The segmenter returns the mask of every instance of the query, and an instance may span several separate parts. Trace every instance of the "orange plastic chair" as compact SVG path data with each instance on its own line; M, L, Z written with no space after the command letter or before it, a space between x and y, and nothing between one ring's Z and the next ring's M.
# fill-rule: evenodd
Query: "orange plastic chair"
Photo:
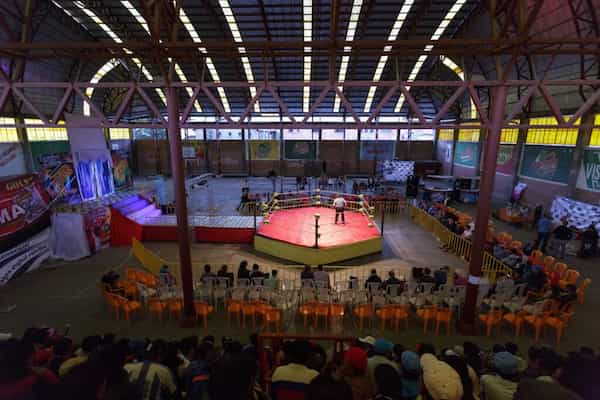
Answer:
M239 325L240 321L241 307L242 302L238 300L229 299L226 306L227 310L227 314L228 322L229 324L231 321L231 316L232 314L236 315L237 321Z
M183 303L182 299L178 299L174 298L172 299L168 299L167 302L167 307L169 314L169 321L174 314L176 318L180 318L179 317L183 311Z
M125 318L125 320L130 320L130 318L131 314L141 309L142 307L140 302L126 299L127 298L119 298L121 302L120 307L121 311L123 311Z
M262 301L258 301L254 303L255 305L255 318L260 317L261 318L264 323L266 319L266 314L267 312L271 307L265 302Z
M395 320L396 313L397 307L396 305L386 305L376 309L375 314L379 319L381 323L381 330L383 331L385 330L386 322Z
M425 306L425 307L418 309L416 312L417 317L423 320L424 324L424 333L427 333L428 325L429 321L431 320L435 320L435 317L437 313L437 306Z
M584 302L585 296L585 292L587 288L590 284L591 283L591 279L586 277L576 291L578 303L583 304Z
M398 305L395 310L395 321L394 319L395 330L398 331L399 329L399 325L400 321L404 320L405 322L405 329L408 329L409 310L409 306L410 305L407 304L403 305Z
M576 270L572 269L568 269L565 273L563 277L563 279L559 280L559 286L564 289L566 286L571 285L575 285L580 275L580 273Z
M328 326L328 321L330 313L330 305L327 303L319 303L315 305L314 310L314 325L316 329L317 327L321 316L324 320L326 329Z
M361 332L364 327L364 323L365 319L370 322L373 312L373 305L370 303L358 304L354 309L353 313L359 320L359 328Z
M555 262L555 258L551 256L546 256L544 259L544 264L543 264L545 272L551 271L553 270L553 266Z
M439 308L436 314L435 319L436 322L435 335L439 335L439 330L442 323L446 324L447 328L447 333L449 336L450 332L450 324L452 319L453 311L451 308Z
M345 313L345 308L343 304L334 304L336 303L330 305L330 317L332 324L337 319L338 319L343 322L343 320Z
M148 301L148 309L152 315L157 315L160 322L161 321L162 322L164 311L167 308L165 303L158 298L150 298Z
M554 266L553 270L559 274L560 278L560 279L564 279L564 276L568 269L568 267L566 263L562 262L556 262L554 265Z
M205 302L201 302L197 301L198 302L194 302L194 307L197 319L199 319L201 316L203 320L203 324L205 329L207 328L207 324L208 314L212 313L214 310L213 306L212 306Z
M485 314L480 314L479 317L480 321L486 326L486 336L491 336L492 331L494 327L498 326L502 320L503 316L502 310L495 310Z
M543 265L544 261L544 253L539 250L533 250L531 254L532 260L534 265Z
M567 326L571 318L574 316L575 302L571 302L573 303L566 304L561 310L557 316L550 316L546 317L544 322L546 326L554 327L556 331L556 344L558 345L562 336L564 330Z
M105 292L105 297L108 304L113 310L115 314L115 318L119 321L120 317L121 302L118 296L114 294L107 292Z
M245 329L246 318L250 316L252 319L252 323L253 329L256 325L256 321L255 314L256 307L253 303L247 302L242 302L241 304L242 322L242 327L244 327Z
M315 303L307 303L299 307L299 312L303 317L304 323L304 327L306 330L308 319L308 317L313 316L314 316Z
M544 304L542 311L538 314L530 314L523 316L523 322L532 326L535 330L534 342L538 341L543 328L545 324L546 318L552 314L558 311L558 303L553 300L547 300Z
M517 240L512 240L510 244L510 248L513 249L520 250L522 247L522 242Z
M269 309L268 309L265 315L265 322L267 330L268 331L271 324L275 327L275 333L280 332L281 312L281 310L275 308L271 308Z
M508 313L503 316L503 321L513 326L514 326L515 336L520 336L521 330L522 325L524 316L528 313L524 311L520 311L516 313Z
M125 271L125 275L128 280L137 281L139 281L138 274L138 270L131 268L126 268Z

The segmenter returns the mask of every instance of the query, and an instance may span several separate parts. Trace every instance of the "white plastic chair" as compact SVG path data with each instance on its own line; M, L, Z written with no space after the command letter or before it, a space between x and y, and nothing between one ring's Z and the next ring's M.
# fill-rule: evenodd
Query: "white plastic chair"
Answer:
M315 285L315 281L312 279L302 279L301 282L301 287L303 288L307 287L309 288L313 288Z
M246 287L250 286L250 280L247 278L238 278L236 281L236 286L242 287Z

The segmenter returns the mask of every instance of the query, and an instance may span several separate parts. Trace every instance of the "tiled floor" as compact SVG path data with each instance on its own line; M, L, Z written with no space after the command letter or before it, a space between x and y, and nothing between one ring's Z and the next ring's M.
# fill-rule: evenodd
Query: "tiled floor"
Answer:
M28 326L35 324L54 326L60 328L69 323L76 338L95 332L114 332L120 335L179 338L194 333L201 335L209 333L244 338L252 332L252 328L243 329L235 325L229 326L222 311L210 317L208 331L201 328L184 329L175 321L158 322L145 317L132 322L116 321L103 303L97 285L99 277L109 268L121 269L137 262L129 255L129 248L111 248L86 259L75 262L55 262L49 267L21 277L0 288L0 310L15 303L17 309L8 313L0 313L0 332L21 332ZM384 248L382 254L352 260L344 265L362 265L366 268L391 265L404 271L414 266L437 268L445 264L461 270L466 265L454 256L440 250L437 241L428 233L411 222L406 215L389 216L385 218L384 235ZM566 261L580 270L583 276L592 278L593 282L587 293L586 303L577 308L575 317L567 330L560 348L566 350L582 345L597 347L597 337L600 332L600 322L597 311L600 307L599 273L600 259L586 260L570 257ZM211 180L207 188L196 189L190 196L190 208L199 214L224 215L235 215L241 187L239 179L225 178ZM195 243L192 247L192 261L200 266L206 263L217 265L221 263L236 264L243 259L265 264L279 261L256 253L248 245L216 245ZM453 332L450 336L435 337L431 334L424 335L419 321L412 319L408 330L399 332L385 331L384 335L409 347L424 339L442 347L472 338L460 337ZM507 327L500 335L489 339L480 337L474 339L487 346L498 341L514 340L524 349L531 344L531 332L527 331L521 338L515 339ZM147 243L149 247L167 260L177 260L177 243ZM519 229L496 222L497 229L511 231L514 236L526 241L533 237L533 232ZM271 183L263 178L250 178L250 187L253 192L271 192ZM284 327L286 332L303 332L302 321L290 315ZM344 324L335 328L338 333L357 334L358 329L354 321L347 317ZM548 331L544 342L552 344L553 332ZM367 331L379 337L383 333L376 327ZM309 332L323 332L322 328L308 328ZM475 214L474 207L465 207L470 213ZM293 189L290 179L289 191Z

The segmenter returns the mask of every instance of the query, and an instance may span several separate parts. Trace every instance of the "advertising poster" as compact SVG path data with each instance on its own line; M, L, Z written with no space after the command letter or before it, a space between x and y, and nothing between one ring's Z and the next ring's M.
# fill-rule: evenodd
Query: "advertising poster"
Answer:
M479 160L479 144L475 142L457 142L455 146L454 161L452 162L456 165L459 165L465 167L473 168L477 167Z
M393 160L395 157L395 141L361 141L360 146L360 160Z
M577 187L584 190L600 192L600 149L587 149L584 153L577 183Z
M36 175L23 175L15 178L0 180L0 253L5 251L20 243L49 226L50 220L48 208L50 200L41 183Z
M88 210L84 215L85 230L91 252L94 253L98 251L110 247L111 225L111 212L109 207L102 206Z
M279 141L271 140L254 140L249 142L250 144L250 160L279 160L280 156L279 155Z
M133 177L131 169L129 165L128 157L128 153L118 150L114 150L110 152L112 157L113 172L114 186L117 191L121 190L125 190L133 187Z
M0 248L0 287L11 280L16 278L22 274L36 269L46 260L50 257L51 252L48 244L49 232L49 227L45 229L8 250L5 251Z
M26 173L26 167L22 149L20 143L0 143L0 169L2 176L7 176L20 175Z
M565 184L568 182L570 166L572 158L573 148L566 147L544 146L536 146L526 145L524 148L520 174L527 177L537 179L551 181Z
M512 175L515 167L516 159L516 146L512 145L500 145L499 147L497 161L496 172L501 174Z
M285 158L289 160L312 160L316 159L316 141L296 140L285 140Z

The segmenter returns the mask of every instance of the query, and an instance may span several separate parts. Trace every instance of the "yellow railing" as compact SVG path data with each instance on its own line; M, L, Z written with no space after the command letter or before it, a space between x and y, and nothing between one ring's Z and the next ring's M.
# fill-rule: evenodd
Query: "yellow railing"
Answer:
M452 253L466 261L470 259L472 245L470 241L459 236L449 230L436 218L411 204L408 204L409 217L422 227L430 232ZM498 273L502 273L506 274L511 272L510 268L488 252L484 251L482 266L482 272L491 282L495 282Z

